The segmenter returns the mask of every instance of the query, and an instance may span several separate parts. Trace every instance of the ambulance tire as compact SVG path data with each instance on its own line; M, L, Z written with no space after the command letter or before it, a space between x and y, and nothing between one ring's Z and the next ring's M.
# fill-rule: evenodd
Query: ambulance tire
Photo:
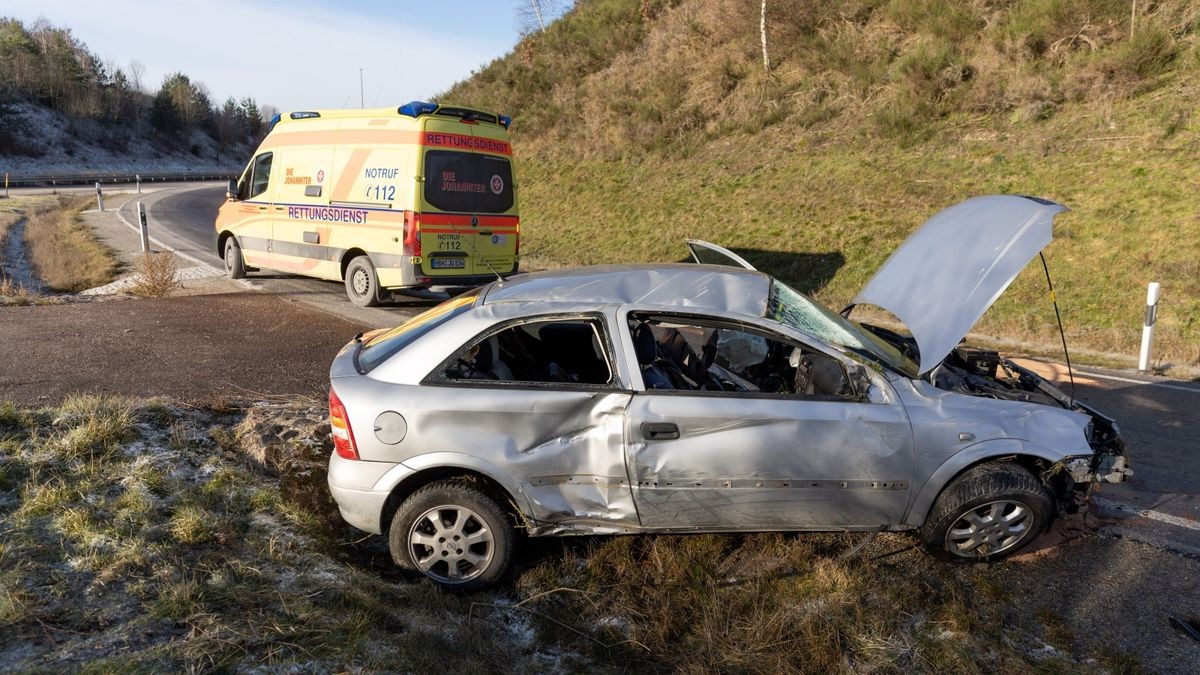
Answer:
M345 285L348 298L354 305L362 307L370 307L379 305L382 295L379 289L378 277L369 257L362 255L352 259L346 269L345 278Z
M224 264L227 277L233 279L241 279L246 277L246 270L241 250L235 236L230 236L226 241L224 251Z

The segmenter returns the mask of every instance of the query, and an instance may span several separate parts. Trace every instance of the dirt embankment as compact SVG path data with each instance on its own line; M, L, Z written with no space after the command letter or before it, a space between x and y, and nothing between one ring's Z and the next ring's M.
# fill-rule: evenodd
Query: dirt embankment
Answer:
M105 301L44 306L0 308L0 398L22 402L57 401L72 393L99 393L150 397L167 396L188 402L220 397L260 398L271 395L317 395L326 383L329 364L336 352L364 327L311 310L281 297L252 293L230 294L122 301Z

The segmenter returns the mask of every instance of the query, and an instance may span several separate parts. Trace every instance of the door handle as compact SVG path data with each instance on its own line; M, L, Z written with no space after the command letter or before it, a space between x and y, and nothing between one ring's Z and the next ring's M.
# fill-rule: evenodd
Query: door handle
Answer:
M267 207L265 206L258 206L256 210L263 211L267 210Z
M674 440L680 437L678 426L675 423L665 422L658 423L644 422L641 427L643 437L648 440Z

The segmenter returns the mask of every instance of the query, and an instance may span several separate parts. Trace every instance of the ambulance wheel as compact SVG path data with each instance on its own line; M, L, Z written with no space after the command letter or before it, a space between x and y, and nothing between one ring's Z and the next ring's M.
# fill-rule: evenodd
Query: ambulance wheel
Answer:
M240 247L235 236L230 236L226 241L224 251L224 265L227 276L232 279L241 279L246 277L246 270Z
M357 306L364 307L376 306L380 304L380 294L377 274L369 258L365 255L355 257L346 268L345 279L346 292L351 302Z

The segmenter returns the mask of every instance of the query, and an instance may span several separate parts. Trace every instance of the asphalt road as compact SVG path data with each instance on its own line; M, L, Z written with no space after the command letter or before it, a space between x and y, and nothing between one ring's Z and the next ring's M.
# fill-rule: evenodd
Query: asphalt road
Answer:
M1119 371L1084 368L1076 370L1077 398L1117 420L1127 442L1136 475L1121 485L1104 486L1095 502L1102 514L1123 518L1114 533L1200 557L1200 382L1183 382ZM171 247L198 260L220 267L222 263L212 246L212 234L216 211L224 199L225 186L209 184L199 188L194 185L144 195L152 235ZM427 302L410 302L377 309L356 308L347 301L341 284L301 278L269 272L251 273L249 287L290 296L347 319L379 327L394 325L431 304ZM127 222L136 222L136 200L129 201L121 211ZM1067 388L1061 373L1056 378Z
M193 184L184 187L157 191L139 198L146 205L149 235L163 246L197 262L221 268L223 263L213 243L214 225L218 208L224 202L226 187L224 183ZM336 316L375 327L391 327L437 303L424 300L410 300L394 302L379 308L358 308L348 302L342 283L298 277L271 271L250 272L245 283L247 287L293 298ZM138 198L128 200L118 212L127 223L137 224L137 204Z

